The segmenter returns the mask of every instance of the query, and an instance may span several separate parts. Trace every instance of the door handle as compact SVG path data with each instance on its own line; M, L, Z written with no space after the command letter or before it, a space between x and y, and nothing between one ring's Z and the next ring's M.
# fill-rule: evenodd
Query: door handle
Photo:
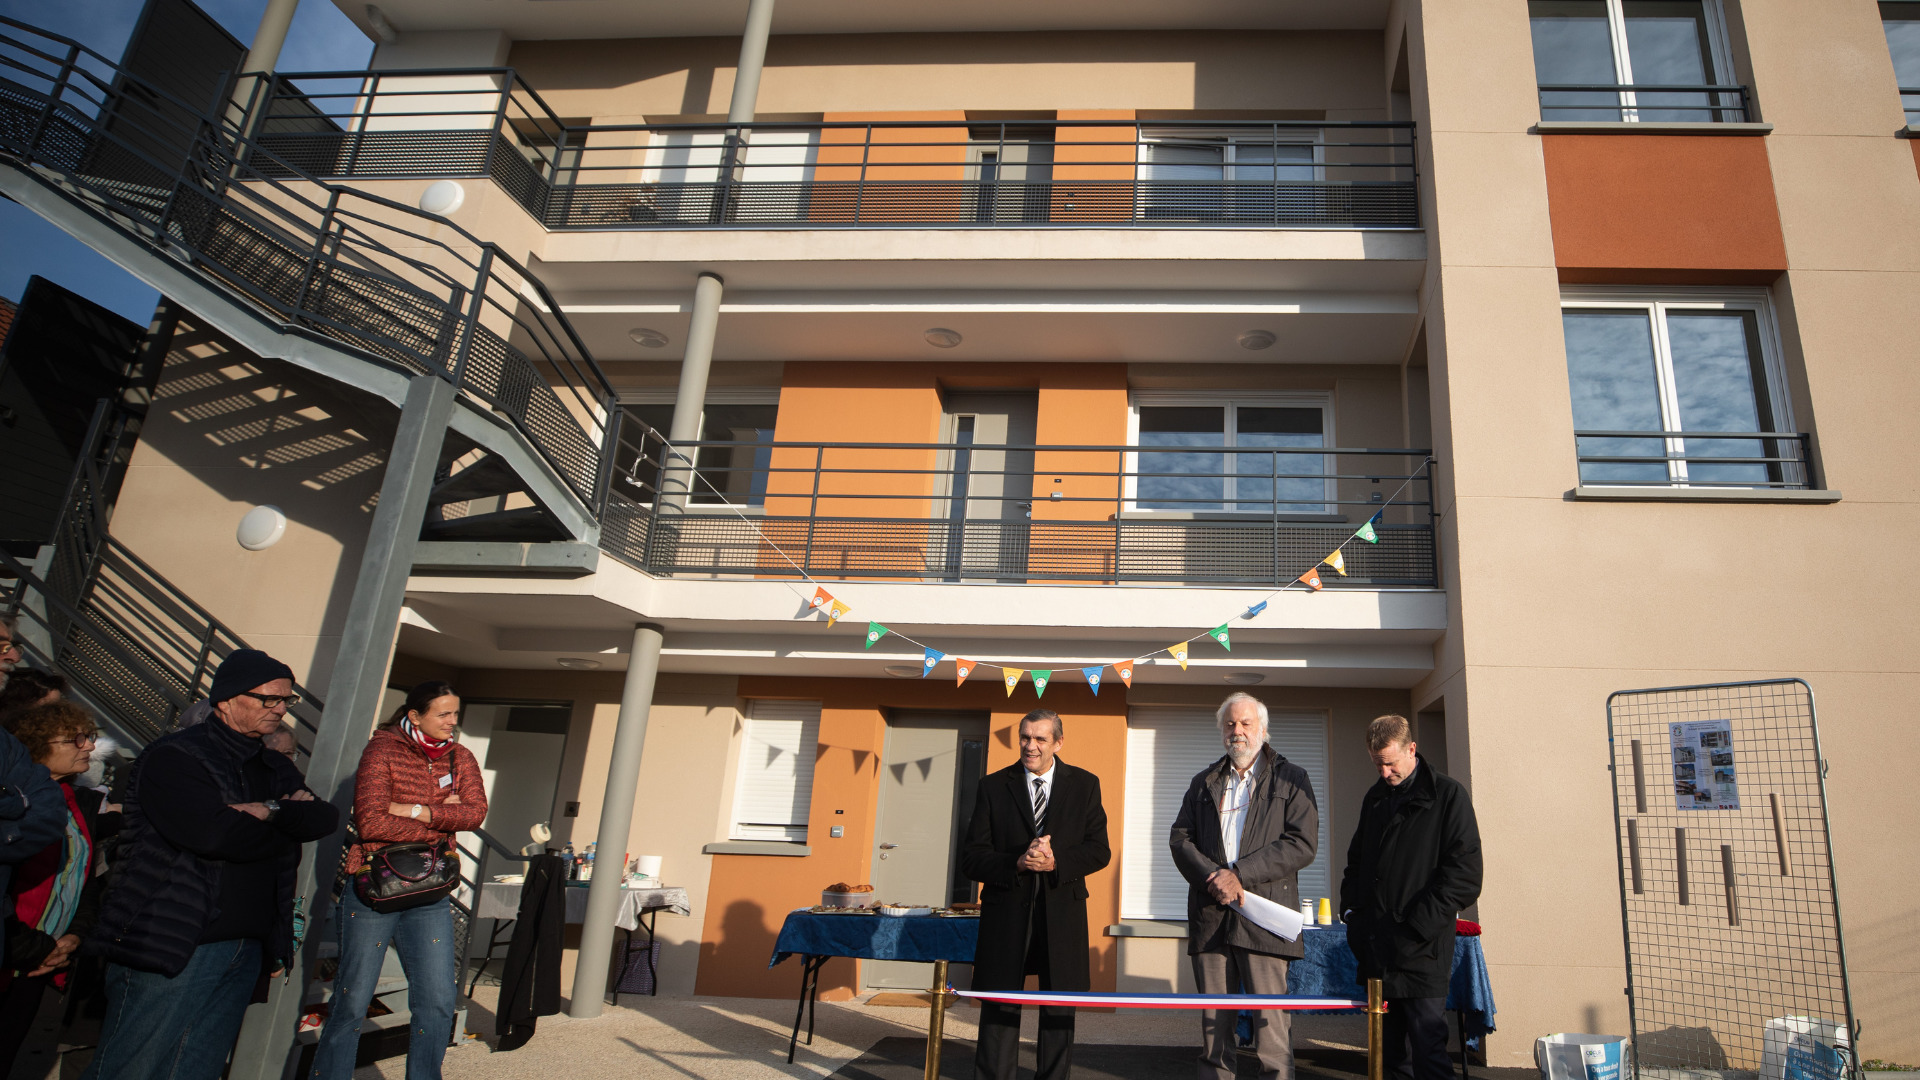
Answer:
M896 849L898 845L891 843L879 843L879 848L883 850L889 850Z

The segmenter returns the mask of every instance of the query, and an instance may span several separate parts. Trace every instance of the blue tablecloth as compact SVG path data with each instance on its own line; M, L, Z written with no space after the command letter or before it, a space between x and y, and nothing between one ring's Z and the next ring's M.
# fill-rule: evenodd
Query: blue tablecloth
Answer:
M900 918L854 915L821 915L798 909L788 915L776 942L770 968L794 954L921 962L972 962L980 920L973 918ZM1304 936L1306 957L1289 965L1288 994L1365 999L1367 991L1357 978L1357 962L1347 943L1344 924L1327 927L1308 927ZM1494 1028L1495 1006L1479 937L1457 936L1446 1009L1465 1013L1463 1037L1474 1041Z
M972 917L891 917L876 915L824 915L798 909L788 915L777 940L769 967L775 966L794 954L919 962L945 961L971 963L974 953L980 919Z

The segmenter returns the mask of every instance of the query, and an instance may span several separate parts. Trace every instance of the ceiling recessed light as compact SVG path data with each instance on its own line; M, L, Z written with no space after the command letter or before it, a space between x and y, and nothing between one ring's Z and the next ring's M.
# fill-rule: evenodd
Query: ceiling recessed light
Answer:
M922 666L913 664L893 664L885 667L885 672L890 676L902 678L918 677L922 675Z
M937 327L926 330L924 334L925 340L930 344L939 348L952 348L960 344L963 339L960 333L950 329Z
M1264 681L1264 674L1259 672L1230 672L1225 677L1225 681L1233 685L1255 685Z
M1259 351L1270 347L1277 341L1276 337L1272 332L1264 330L1249 330L1239 335L1237 339L1238 343L1242 348L1252 351Z
M602 665L600 661L591 659L575 657L561 657L556 660L560 667L576 670L588 670L600 668Z
M655 329L640 327L628 330L628 337L637 344L647 348L661 348L669 344L669 338L663 333Z

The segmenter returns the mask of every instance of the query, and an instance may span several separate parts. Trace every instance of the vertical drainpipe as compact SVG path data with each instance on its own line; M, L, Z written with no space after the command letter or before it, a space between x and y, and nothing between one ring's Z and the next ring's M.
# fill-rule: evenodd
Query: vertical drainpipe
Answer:
M596 838L599 865L591 883L569 1009L572 1018L590 1018L601 1014L624 866L611 863L626 852L648 718L662 640L662 628L646 623L635 629ZM669 440L676 445L698 439L724 282L717 273L704 272L698 275ZM746 124L753 119L775 0L750 0L728 116L729 124ZM684 507L694 482L691 458L670 452L660 498L663 506Z

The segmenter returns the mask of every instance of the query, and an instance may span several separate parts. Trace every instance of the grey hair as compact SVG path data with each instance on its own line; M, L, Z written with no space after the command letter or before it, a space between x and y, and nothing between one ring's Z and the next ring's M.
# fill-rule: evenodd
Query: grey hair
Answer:
M1234 706L1243 703L1251 703L1257 712L1263 733L1269 731L1269 712L1265 703L1247 692L1234 692L1225 699L1216 711L1216 723L1224 735L1230 713Z
M1060 715L1051 710L1043 709L1036 709L1023 716L1016 728L1016 736L1019 728L1031 723L1050 721L1053 729L1053 739L1056 743L1064 740L1064 725Z

